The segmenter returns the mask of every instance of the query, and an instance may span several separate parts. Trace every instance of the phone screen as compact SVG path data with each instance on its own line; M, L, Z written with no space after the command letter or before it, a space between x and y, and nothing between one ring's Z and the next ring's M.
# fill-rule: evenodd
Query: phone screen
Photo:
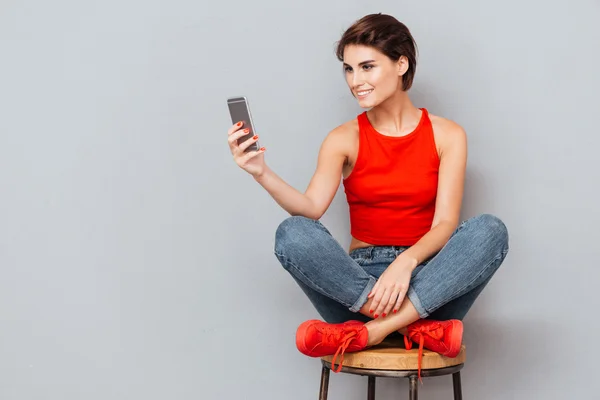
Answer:
M249 129L249 133L243 136L238 139L238 145L251 138L255 135L254 125L251 116L247 99L244 97L235 97L227 100L229 110L233 124L243 120L244 123L241 129L245 128ZM259 149L258 141L247 148L246 151L255 151Z

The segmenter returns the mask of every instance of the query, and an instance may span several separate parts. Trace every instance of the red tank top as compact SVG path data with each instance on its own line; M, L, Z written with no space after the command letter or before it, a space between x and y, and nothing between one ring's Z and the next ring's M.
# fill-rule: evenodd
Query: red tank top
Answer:
M427 110L422 108L422 114L417 127L409 134L399 137L386 136L376 131L368 119L366 111L358 115L359 135L359 148L356 163L351 173L343 182L349 207L351 234L357 239L375 245L411 246L431 229L434 214L438 180L439 160L435 144L431 122Z

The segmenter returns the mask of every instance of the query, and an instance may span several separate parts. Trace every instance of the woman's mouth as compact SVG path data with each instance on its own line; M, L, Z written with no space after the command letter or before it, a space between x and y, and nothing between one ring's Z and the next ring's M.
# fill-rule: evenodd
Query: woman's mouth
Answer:
M373 90L374 89L370 89L370 90L357 91L357 96L359 99L363 99L367 97Z

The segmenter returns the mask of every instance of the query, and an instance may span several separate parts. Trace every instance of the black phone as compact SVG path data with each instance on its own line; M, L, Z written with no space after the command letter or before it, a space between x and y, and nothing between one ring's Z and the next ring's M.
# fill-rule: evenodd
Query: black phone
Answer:
M240 96L242 97L232 97L227 100L229 110L232 122L234 124L240 121L243 121L243 125L241 129L245 128L249 129L249 133L243 136L238 139L238 145L251 138L255 135L254 123L251 115L248 101L246 97ZM257 140L244 151L258 151L260 147Z

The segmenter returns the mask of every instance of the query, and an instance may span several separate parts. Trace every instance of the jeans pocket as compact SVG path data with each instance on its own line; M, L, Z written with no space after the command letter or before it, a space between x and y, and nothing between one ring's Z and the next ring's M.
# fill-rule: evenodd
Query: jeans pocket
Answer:
M388 267L390 263L384 262L368 262L363 265L361 265L361 266L365 272L366 272L370 275L378 279Z
M356 263L362 267L364 267L370 260L367 259L363 257L355 257L357 258L353 258L353 259Z

